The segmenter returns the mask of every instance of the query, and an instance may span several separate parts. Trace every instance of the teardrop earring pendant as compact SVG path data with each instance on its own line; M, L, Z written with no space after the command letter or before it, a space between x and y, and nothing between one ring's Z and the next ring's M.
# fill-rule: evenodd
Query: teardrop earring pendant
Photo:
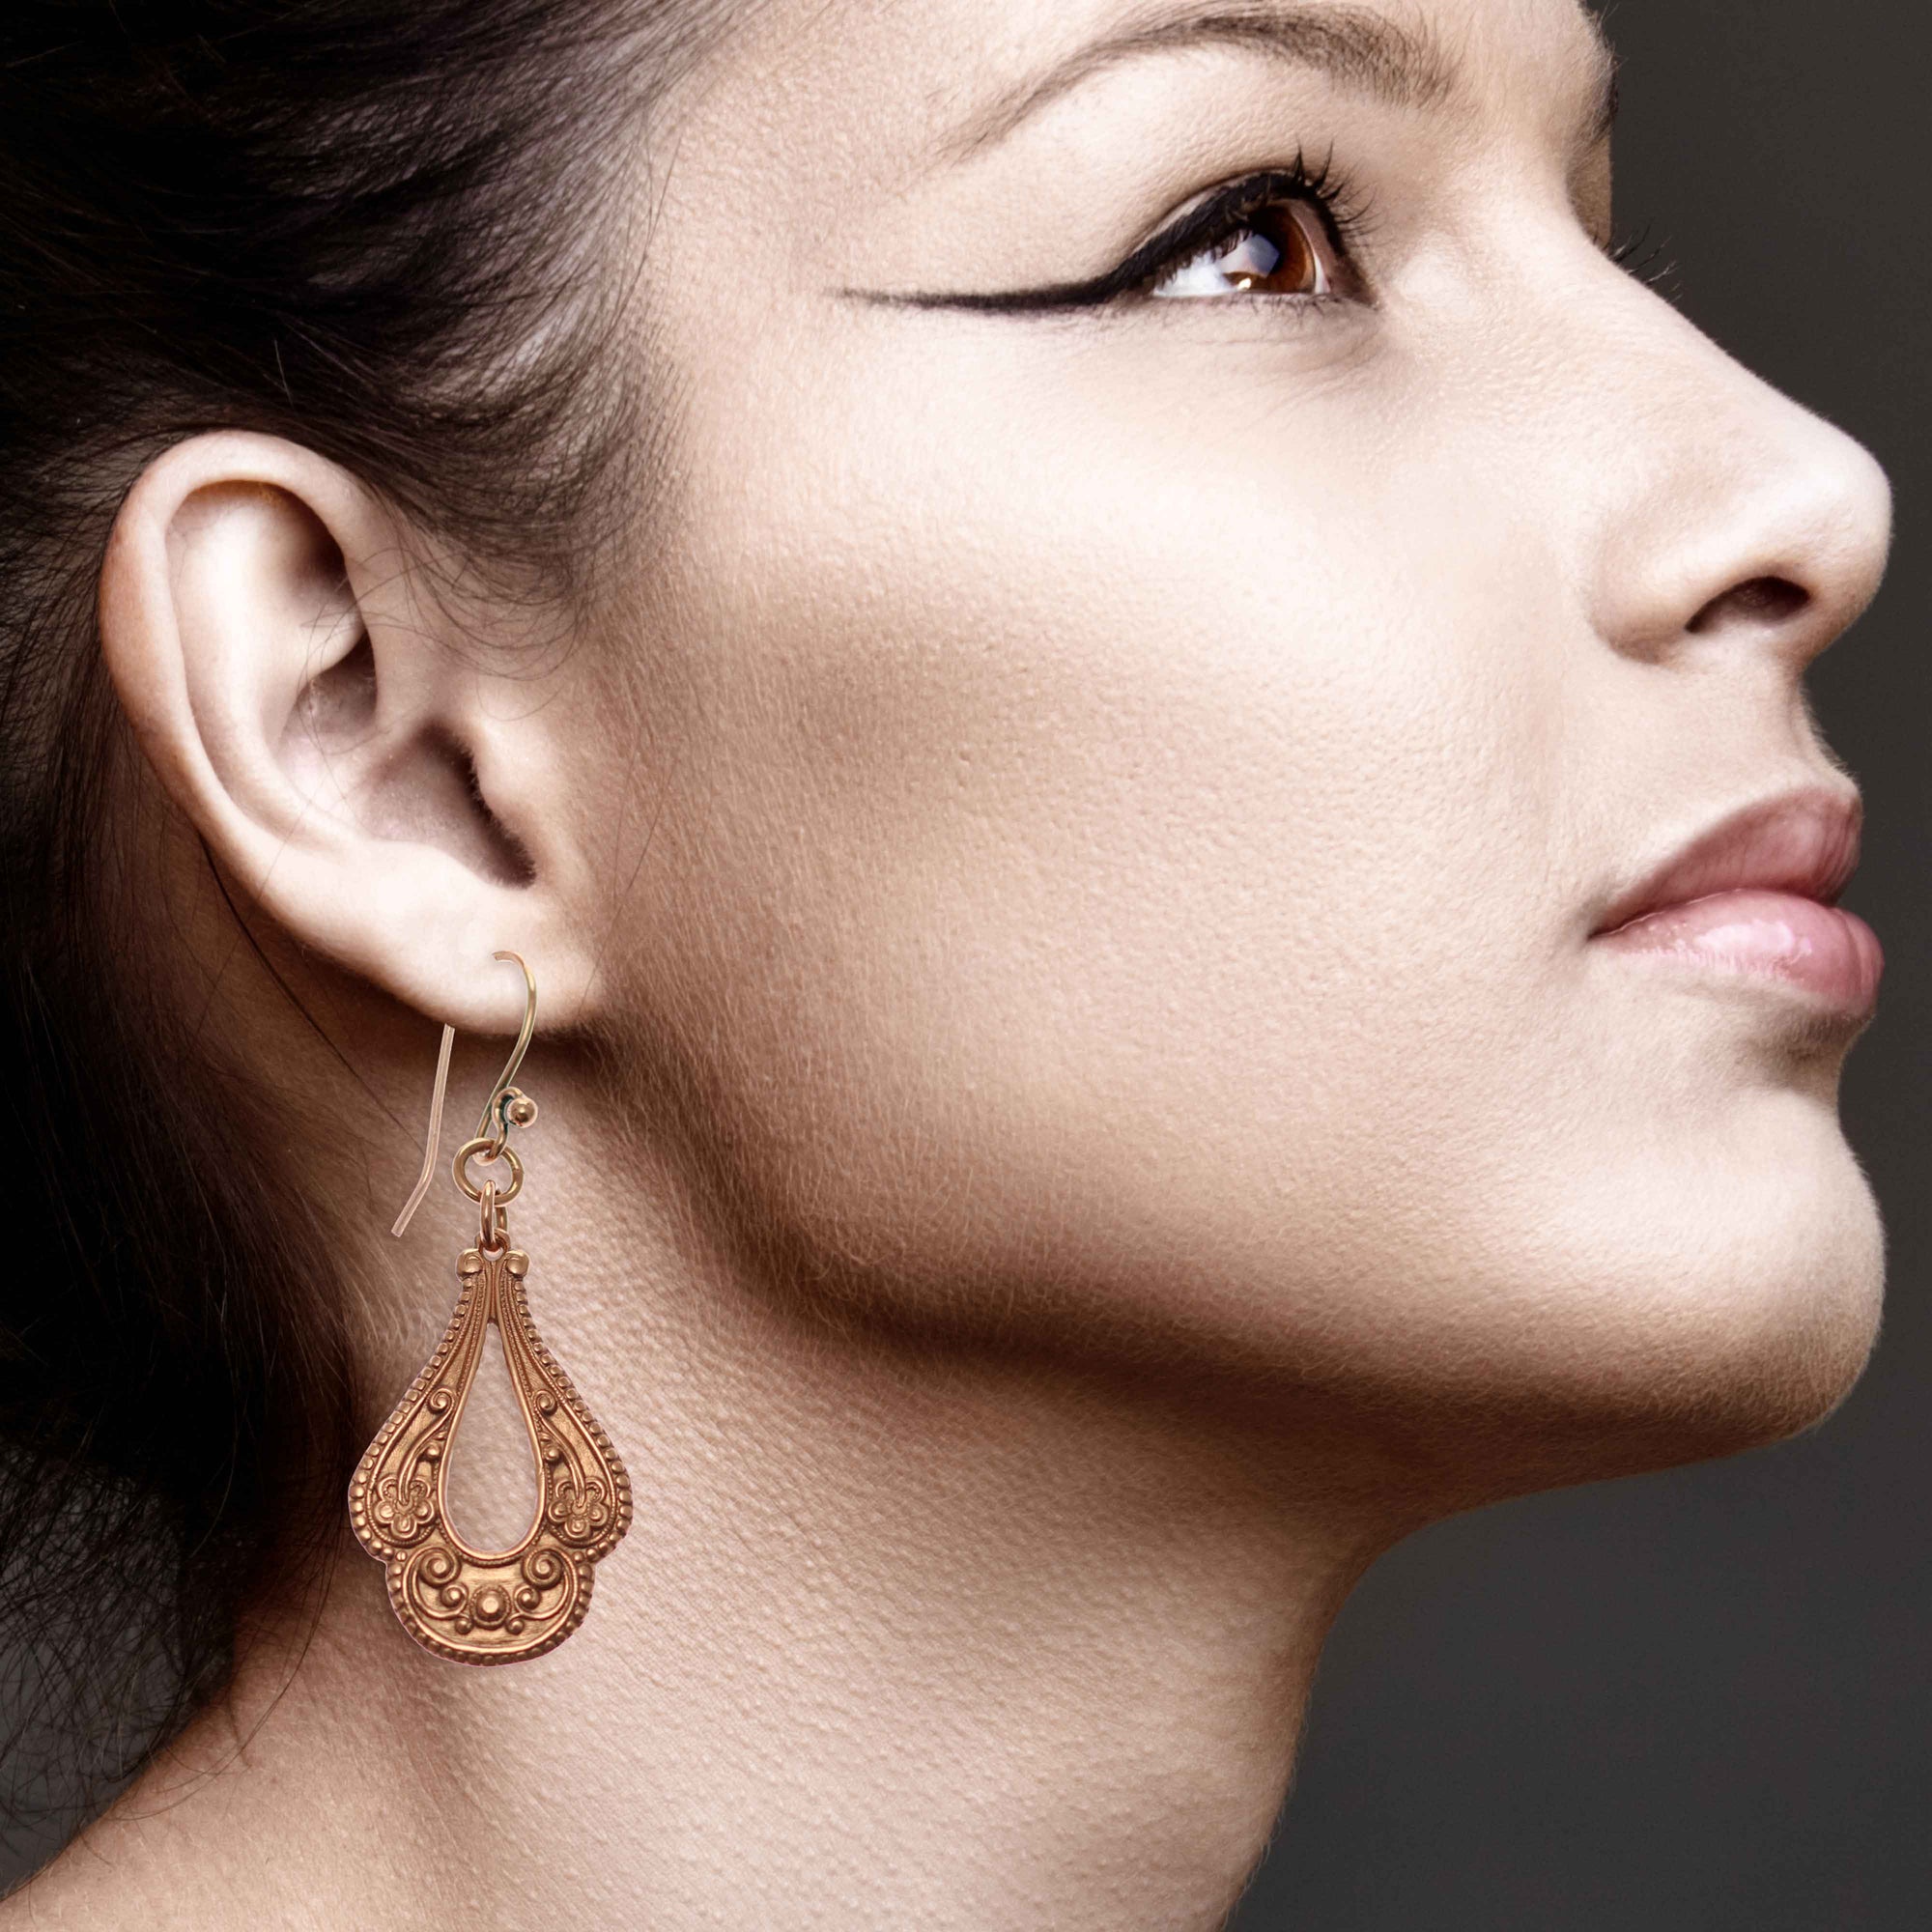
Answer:
M534 1123L537 1104L513 1083L535 1028L536 989L529 969L514 952L496 952L524 972L526 990L525 1023L471 1138L457 1152L452 1170L457 1186L480 1210L479 1239L457 1257L458 1300L442 1340L359 1461L347 1493L352 1528L368 1554L384 1564L389 1601L403 1627L423 1648L456 1662L487 1664L524 1661L555 1648L581 1625L589 1607L594 1566L624 1536L633 1516L629 1479L615 1449L536 1331L525 1296L529 1256L510 1243L506 1208L524 1187L524 1163L509 1144L512 1129ZM536 1462L539 1499L528 1530L513 1548L495 1552L475 1549L455 1532L445 1502L449 1454L493 1321ZM422 1174L391 1232L400 1237L429 1186L436 1163L454 1028L443 1028ZM471 1161L507 1169L508 1185L469 1178Z

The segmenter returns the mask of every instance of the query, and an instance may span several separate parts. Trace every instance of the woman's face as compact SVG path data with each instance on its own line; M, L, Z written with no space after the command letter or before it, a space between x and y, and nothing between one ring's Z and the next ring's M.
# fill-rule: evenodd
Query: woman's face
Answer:
M578 725L585 840L627 882L605 987L630 1024L638 1089L675 1079L704 1094L704 1170L792 1289L905 1324L1275 1390L1281 1417L1377 1417L1426 1456L1431 1421L1492 1448L1495 1484L1736 1446L1811 1419L1844 1392L1870 1347L1883 1265L1877 1211L1834 1114L1839 1065L1864 1019L1791 983L1611 949L1590 937L1616 895L1733 809L1811 784L1854 796L1810 724L1800 674L1872 594L1889 532L1887 483L1859 446L1752 378L1611 259L1605 56L1574 0L1198 5L1189 0L775 0L726 45L655 144L638 334L673 438L674 495L640 539L606 665L624 695ZM1159 260L1144 246L1232 185L1268 175Z

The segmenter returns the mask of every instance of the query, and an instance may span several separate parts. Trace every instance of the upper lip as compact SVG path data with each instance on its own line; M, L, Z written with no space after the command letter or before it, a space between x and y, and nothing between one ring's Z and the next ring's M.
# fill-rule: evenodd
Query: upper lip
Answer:
M1748 889L1790 893L1834 905L1859 865L1862 819L1861 796L1813 785L1755 801L1719 818L1610 902L1591 936L1605 933L1663 908L1732 890Z

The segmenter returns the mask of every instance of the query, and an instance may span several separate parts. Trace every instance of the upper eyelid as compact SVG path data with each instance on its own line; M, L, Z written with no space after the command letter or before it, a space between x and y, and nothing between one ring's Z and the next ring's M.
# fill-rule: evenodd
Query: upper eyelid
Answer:
M1135 251L1116 273L1146 262L1147 273L1135 276L1133 286L1180 261L1189 251L1200 252L1211 240L1240 228L1244 213L1251 213L1275 203L1292 201L1314 205L1323 229L1332 242L1338 239L1330 233L1330 211L1313 185L1294 186L1286 182L1272 190L1264 185L1276 175L1276 170L1228 183L1189 214L1179 217ZM1341 242L1348 240L1345 227Z
M1099 305L1145 288L1183 258L1183 250L1198 250L1216 233L1217 223L1231 228L1239 218L1238 201L1249 195L1251 208L1272 199L1313 201L1325 238L1336 251L1352 286L1346 298L1371 308L1379 307L1383 277L1370 268L1377 251L1362 252L1379 227L1373 205L1380 196L1357 198L1351 173L1336 175L1332 151L1312 173L1300 150L1291 164L1254 169L1198 192L1114 268L1081 280L992 291L887 291L846 287L833 292L848 299L892 306L971 309L988 312L1041 312ZM1611 253L1621 223L1601 239L1579 212L1578 218L1598 246ZM1269 294L1263 298L1274 303L1308 298ZM1268 193L1262 189L1270 177L1277 183Z
M1331 242L1347 256L1348 234L1360 218L1350 211L1344 221L1333 205L1345 199L1339 189L1329 188L1330 164L1312 171L1299 156L1292 166L1255 170L1210 188L1136 248L1116 268L1081 283L1063 285L1033 293L1064 305L1096 301L1148 286L1163 271L1237 224L1244 209L1250 212L1275 201L1296 200L1313 204Z
M1330 235L1324 210L1320 201L1305 189L1292 193L1260 194L1244 208L1239 200L1191 236L1178 233L1173 243L1155 264L1155 276L1162 270L1183 265L1207 249L1219 238L1239 232L1246 226L1246 217L1283 201L1313 204L1325 240L1334 246L1338 239ZM1345 257L1350 253L1345 235L1336 252Z
M1132 270L1151 273L1172 266L1189 250L1197 252L1217 238L1238 227L1244 214L1256 213L1271 201L1291 199L1289 194L1268 194L1255 178L1231 183L1212 192L1191 212L1176 218L1133 251L1114 273L1125 275Z
M1292 164L1254 169L1204 190L1114 268L1083 280L1009 291L943 293L843 291L849 297L886 305L978 310L988 312L1043 312L1092 307L1149 285L1188 249L1195 249L1237 222L1242 206L1257 208L1276 199L1313 202L1326 234L1345 259L1351 254L1350 242L1369 228L1367 203L1355 203L1346 184L1336 179L1331 156L1313 169L1299 152Z

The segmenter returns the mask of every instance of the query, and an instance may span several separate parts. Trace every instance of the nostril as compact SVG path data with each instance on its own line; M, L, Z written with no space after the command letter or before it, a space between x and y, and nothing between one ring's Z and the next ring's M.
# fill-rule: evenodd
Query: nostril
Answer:
M1811 594L1800 585L1780 577L1759 577L1740 583L1714 599L1699 611L1687 627L1692 635L1702 635L1723 629L1734 623L1767 627L1785 622L1811 603Z

